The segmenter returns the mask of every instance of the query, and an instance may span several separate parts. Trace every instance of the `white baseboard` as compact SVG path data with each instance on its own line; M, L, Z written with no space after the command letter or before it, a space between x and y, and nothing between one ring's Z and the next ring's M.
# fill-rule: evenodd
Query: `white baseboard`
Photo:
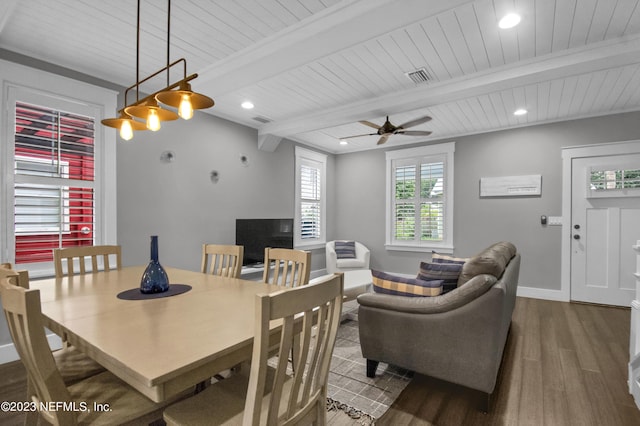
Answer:
M517 296L522 297L540 299L556 301L569 302L570 300L569 295L565 294L565 292L558 290L544 289L528 287L518 286L517 291Z
M19 360L20 359L18 354L13 343L2 345L0 347L0 364L3 364ZM47 335L47 340L52 350L60 349L62 346L62 342L59 336L52 333Z

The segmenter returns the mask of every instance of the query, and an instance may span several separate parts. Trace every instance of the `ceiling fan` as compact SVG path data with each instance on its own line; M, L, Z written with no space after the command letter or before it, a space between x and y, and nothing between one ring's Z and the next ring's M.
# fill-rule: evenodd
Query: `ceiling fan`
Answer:
M395 126L389 121L389 117L387 115L385 123L381 126L366 120L360 121L360 123L376 129L377 133L364 134L345 137L340 139L346 139L365 136L379 135L381 136L377 143L379 145L384 144L390 136L398 134L412 136L427 136L431 134L431 131L424 131L416 130L412 131L407 129L426 122L430 121L432 117L426 116L406 122L399 126Z

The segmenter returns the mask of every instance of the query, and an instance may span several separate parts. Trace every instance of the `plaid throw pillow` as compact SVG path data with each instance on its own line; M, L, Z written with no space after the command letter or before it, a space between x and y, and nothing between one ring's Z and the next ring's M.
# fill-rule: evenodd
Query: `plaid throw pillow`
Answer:
M336 254L338 259L352 259L356 258L355 245L355 241L335 241L334 246Z
M417 278L421 280L443 280L443 293L446 293L456 288L459 277L464 263L437 263L421 262L419 271Z
M442 294L443 280L436 280L426 281L414 278L407 278L397 276L380 271L372 270L373 284L374 292L393 295L397 295L413 297L436 296Z

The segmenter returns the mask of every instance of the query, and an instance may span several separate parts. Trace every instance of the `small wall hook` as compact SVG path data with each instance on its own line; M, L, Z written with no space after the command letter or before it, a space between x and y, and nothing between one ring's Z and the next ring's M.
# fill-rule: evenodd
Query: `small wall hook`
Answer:
M170 151L165 151L161 153L160 159L161 161L167 163L168 163L172 162L175 158L175 156L174 152Z

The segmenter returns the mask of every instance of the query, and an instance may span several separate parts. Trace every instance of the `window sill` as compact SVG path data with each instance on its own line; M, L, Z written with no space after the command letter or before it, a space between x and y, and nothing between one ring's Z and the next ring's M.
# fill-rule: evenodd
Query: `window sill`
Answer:
M419 252L429 252L436 251L439 253L449 254L453 254L454 250L454 246L442 245L413 245L391 244L385 244L385 249L389 251L396 251Z
M326 246L326 242L314 242L312 243L308 243L304 244L304 243L300 244L296 244L294 245L295 249L302 250L307 250L324 249Z

